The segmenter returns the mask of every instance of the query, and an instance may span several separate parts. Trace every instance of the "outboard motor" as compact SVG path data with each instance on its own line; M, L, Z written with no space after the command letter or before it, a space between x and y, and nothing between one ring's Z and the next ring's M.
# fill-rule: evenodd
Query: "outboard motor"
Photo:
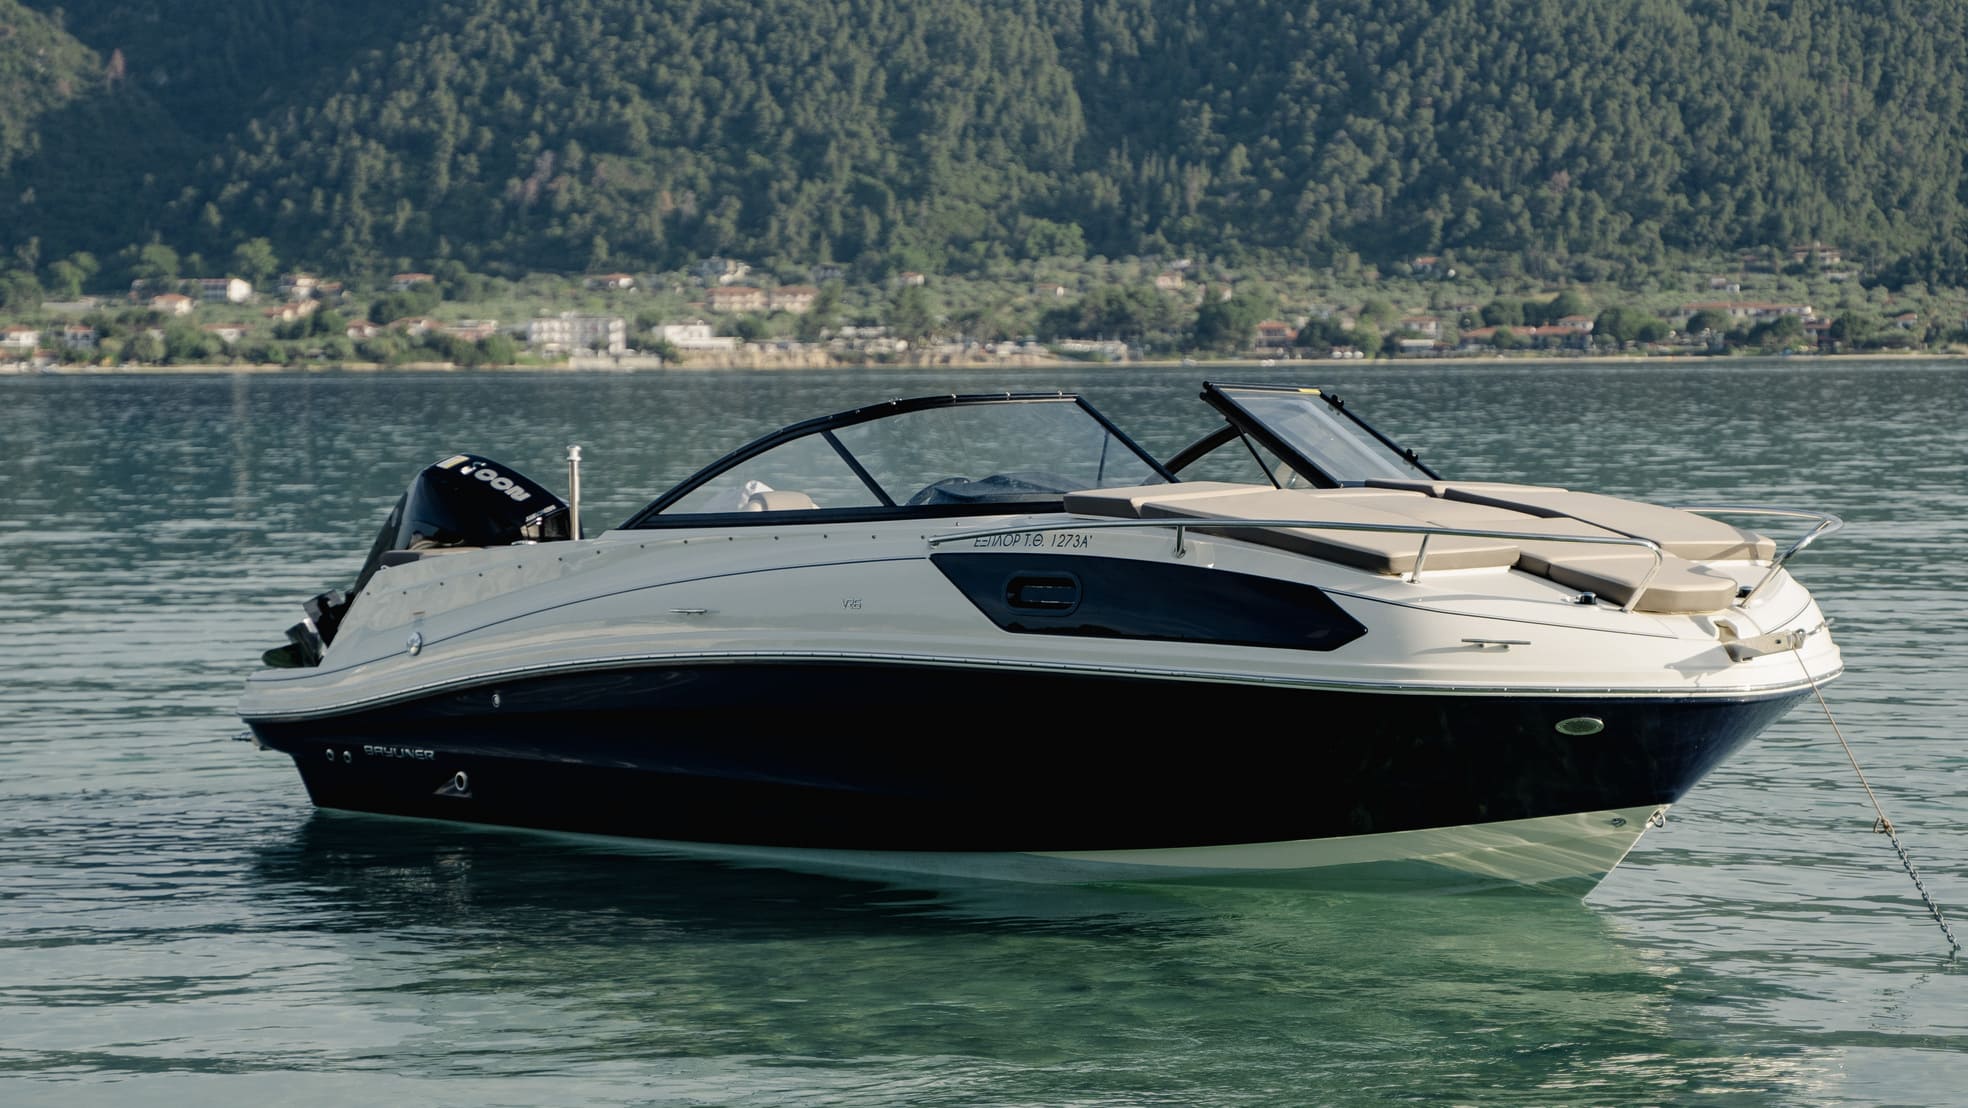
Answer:
M384 522L353 585L347 590L330 590L303 603L307 618L287 630L289 644L264 652L263 661L271 667L318 666L351 602L380 569L420 559L427 551L567 540L572 538L569 504L538 483L505 466L478 455L457 454L425 468L414 479Z

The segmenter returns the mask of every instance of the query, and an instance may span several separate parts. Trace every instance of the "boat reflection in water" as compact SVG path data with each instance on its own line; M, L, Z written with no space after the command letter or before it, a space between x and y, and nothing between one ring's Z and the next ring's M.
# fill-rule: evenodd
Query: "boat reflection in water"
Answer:
M1445 478L1318 389L1204 383L1208 431L1173 457L1157 460L1080 397L1062 394L940 396L878 404L805 421L736 448L612 528L590 536L580 525L577 470L569 501L486 457L459 453L423 470L395 508L350 589L322 594L249 682L239 708L261 745L292 755L318 807L644 839L747 863L1063 883L1325 884L1339 879L1463 889L1505 884L1584 892L1605 876L1668 806L1842 665L1823 616L1787 560L1839 521L1821 513L1755 506L1670 508L1573 490ZM1797 524L1787 548L1746 523Z
M1814 1082L1836 1074L1839 1050L1758 1049L1714 1025L1713 997L1753 1007L1783 1002L1774 984L1718 979L1704 962L1656 956L1620 917L1556 896L1427 896L1162 885L1068 886L915 877L851 878L687 857L657 845L320 811L254 847L259 928L292 956L287 991L310 1002L290 1014L295 1036L318 1036L320 1012L335 1013L341 1037L385 1044L392 1068L443 1077L440 1099L511 1100L530 1080L606 1088L612 1100L696 1100L980 1102L1029 1086L1037 1098L1154 1100L1188 1087L1204 1099L1275 1103L1277 1090L1343 1082L1378 1089L1466 1090L1461 1099L1481 1102L1484 1090L1589 1087L1596 1102L1669 1103L1692 1082L1741 1104L1819 1102ZM513 1044L459 1062L457 1041ZM367 1071L378 1056L365 1050L336 1063ZM539 1057L574 1059L543 1074Z

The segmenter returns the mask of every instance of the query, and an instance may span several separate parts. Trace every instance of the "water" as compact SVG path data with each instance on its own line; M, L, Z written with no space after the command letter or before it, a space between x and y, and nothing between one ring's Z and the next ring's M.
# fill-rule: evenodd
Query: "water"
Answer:
M388 507L417 468L456 449L476 449L560 488L567 444L584 446L584 515L591 528L617 520L742 437L818 412L924 392L1078 389L1163 455L1205 430L1195 369L1058 371L0 378L0 1102L8 1104L528 1104L1943 1104L1968 1084L1968 985L1891 851L1823 714L1802 707L1708 779L1585 901L1530 894L1471 897L886 884L664 857L615 843L312 812L289 760L234 741L239 684L314 591L349 581ZM1566 485L1671 502L1728 501L1821 507L1849 522L1794 566L1833 618L1850 670L1827 694L1842 730L1957 933L1968 933L1968 687L1961 660L1968 651L1968 369L1956 364L1845 362L1484 368L1248 367L1217 378L1328 384L1447 474Z

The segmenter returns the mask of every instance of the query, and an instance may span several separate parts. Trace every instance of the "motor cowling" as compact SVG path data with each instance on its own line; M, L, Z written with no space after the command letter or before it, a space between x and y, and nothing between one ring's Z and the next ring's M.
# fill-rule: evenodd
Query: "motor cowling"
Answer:
M380 569L419 558L427 551L573 539L569 504L539 483L502 464L478 455L460 452L419 471L385 520L353 585L347 590L330 590L304 603L307 618L288 630L288 645L264 652L265 664L285 667L318 665L352 601Z

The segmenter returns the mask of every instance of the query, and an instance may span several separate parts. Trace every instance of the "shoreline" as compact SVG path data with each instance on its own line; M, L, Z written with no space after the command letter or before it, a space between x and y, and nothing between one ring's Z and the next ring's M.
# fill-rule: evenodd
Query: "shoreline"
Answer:
M669 363L653 358L585 359L578 363L466 366L445 362L417 362L391 366L377 363L338 363L314 365L256 364L114 365L59 364L39 366L0 362L0 377L311 375L414 373L451 374L491 373L588 374L683 373L730 370L791 372L838 369L917 371L930 370L967 371L1017 369L1149 369L1227 367L1297 368L1315 366L1392 369L1408 366L1435 368L1454 366L1495 368L1557 363L1570 365L1715 364L1794 361L1813 364L1846 361L1968 361L1968 351L1953 350L1940 352L1872 352L1788 354L1736 354L1658 353L1636 354L1409 357L1369 359L1291 358L1156 358L1119 361L1093 361L1029 356L875 362L800 359L718 359Z

